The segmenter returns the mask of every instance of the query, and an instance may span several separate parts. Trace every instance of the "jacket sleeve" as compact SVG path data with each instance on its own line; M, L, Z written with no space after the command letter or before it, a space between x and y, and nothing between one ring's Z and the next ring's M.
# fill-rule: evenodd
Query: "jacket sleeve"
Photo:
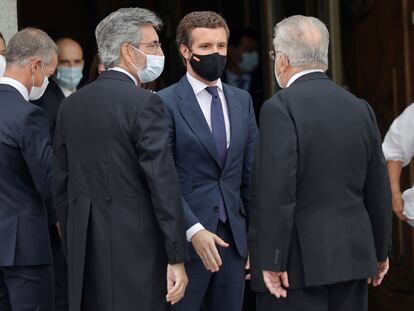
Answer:
M241 187L241 198L244 206L247 213L247 219L249 222L249 211L250 205L249 194L251 183L251 175L254 157L255 150L255 146L258 132L256 120L252 100L249 95L249 127L247 143L245 148L243 160L242 184Z
M166 105L166 112L167 122L169 134L168 139L168 143L172 156L174 157L175 134L175 127L174 118L171 112L168 108ZM186 231L194 225L200 222L193 212L192 210L187 203L183 195L182 198L184 214L184 224Z
M369 112L375 139L374 146L369 162L364 188L364 202L369 215L373 232L378 262L386 260L390 251L391 243L392 221L392 212L391 193L389 179L385 160L381 145L381 139L374 112L367 102L366 104Z
M20 147L24 158L32 177L35 187L45 201L50 200L51 196L50 180L51 178L51 171L52 149L48 124L44 111L40 108L33 106L30 110L25 119L22 130L20 140Z
M164 106L159 96L154 94L149 94L142 103L136 115L137 136L136 148L139 158L139 164L145 173L150 190L153 205L157 220L162 232L163 232L169 264L183 263L185 259L185 250L186 242L184 225L183 208L180 186L173 159L168 142L169 140L169 135Z
M275 97L264 104L260 117L260 132L256 150L255 183L254 187L256 196L255 209L257 223L249 226L258 230L257 237L261 270L274 271L278 272L287 270L287 263L296 203L296 192L297 152L297 140L295 126L289 114L280 97Z
M64 135L62 118L63 104L58 114L54 139L53 158L52 183L53 204L59 221L61 232L61 238L64 251L67 255L67 245L66 232L67 224L68 202L68 166L67 153Z

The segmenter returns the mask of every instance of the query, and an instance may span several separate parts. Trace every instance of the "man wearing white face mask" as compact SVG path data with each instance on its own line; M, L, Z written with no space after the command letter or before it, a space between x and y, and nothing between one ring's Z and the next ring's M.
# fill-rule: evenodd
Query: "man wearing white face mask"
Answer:
M49 232L47 218L49 214L43 203L51 199L50 176L52 151L46 117L43 110L29 102L29 99L37 99L42 95L48 84L48 77L54 72L57 62L56 46L46 33L38 29L28 28L19 32L12 37L6 51L7 66L4 77L0 78L0 225L0 310L29 310L50 311L55 310L53 304L53 261L50 250Z
M274 29L273 50L269 53L274 63L274 71L281 90L263 104L260 115L260 133L256 148L253 176L253 203L250 212L249 236L253 286L257 293L257 311L326 310L333 311L354 310L363 311L368 310L368 284L379 286L387 273L392 227L391 196L385 161L381 147L381 139L374 112L368 103L345 90L331 81L325 72L328 68L329 34L326 25L317 18L302 16L291 16L277 23Z
M64 100L59 111L54 144L55 154L52 183L54 203L61 226L63 247L67 254L69 277L69 310L130 311L165 311L182 298L187 284L187 278L184 267L185 237L182 202L179 182L168 142L168 127L163 104L159 96L139 87L143 83L156 79L162 73L164 58L156 31L160 28L162 22L152 11L139 8L124 8L112 13L99 23L95 31L99 55L106 69L98 78Z

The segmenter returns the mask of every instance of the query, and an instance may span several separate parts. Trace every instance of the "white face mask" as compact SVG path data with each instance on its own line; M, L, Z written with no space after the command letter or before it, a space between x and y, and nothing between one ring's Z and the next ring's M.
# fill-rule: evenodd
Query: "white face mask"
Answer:
M41 68L44 76L44 79L42 85L39 87L34 86L34 74L32 74L32 88L29 95L29 100L38 100L44 93L49 83L48 78L44 73L43 64L41 64Z
M131 45L130 45L132 48L146 56L146 59L147 63L145 68L143 69L139 69L136 65L131 62L131 65L136 69L138 77L142 84L143 83L147 83L153 81L159 77L163 71L164 67L165 60L165 56L153 55L148 55L142 52L142 51Z
M0 77L3 77L4 75L4 73L6 69L6 60L4 56L2 55L0 55Z
M276 57L275 62L275 76L278 84L280 88L284 88L281 84L280 80L280 76L278 76L277 71L277 62L279 58L279 56L282 54L280 54Z

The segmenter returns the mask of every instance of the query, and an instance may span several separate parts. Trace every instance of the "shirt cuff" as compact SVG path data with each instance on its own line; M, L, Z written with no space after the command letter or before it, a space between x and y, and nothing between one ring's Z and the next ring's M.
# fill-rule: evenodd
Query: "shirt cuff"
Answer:
M189 228L186 232L187 241L190 242L191 242L192 237L198 232L204 229L204 227L199 223L196 224Z

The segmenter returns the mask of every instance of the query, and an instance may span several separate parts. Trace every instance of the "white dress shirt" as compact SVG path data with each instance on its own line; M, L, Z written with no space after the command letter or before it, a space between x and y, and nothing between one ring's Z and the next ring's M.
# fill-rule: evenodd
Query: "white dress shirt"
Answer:
M383 145L382 146L384 155L386 160L401 161L404 166L408 165L412 158L414 154L414 104L412 104L406 108L403 113L394 120L384 139Z
M112 70L124 73L125 74L128 76L134 81L135 85L138 85L137 79L134 76L124 69L120 67L116 67L118 66L114 67L107 70Z
M23 97L27 102L29 99L29 95L28 91L24 85L20 82L14 79L6 77L0 77L0 84L6 84L11 86L17 90Z
M59 87L62 92L64 96L64 97L68 97L69 96L77 90L72 90L62 87L56 79L54 79L54 80Z
M207 85L193 77L190 73L187 72L187 78L193 90L199 105L202 111L206 121L211 131L211 106L212 96L206 89ZM230 123L227 104L223 89L222 83L220 79L218 79L215 85L218 89L218 93L222 104L222 108L224 116L225 125L226 131L227 145L228 149L230 145ZM199 222L188 229L186 233L187 241L190 242L192 237L198 232L204 228Z
M324 72L323 70L319 69L307 69L309 70L304 70L300 72L297 73L290 78L288 82L286 87L288 87L292 84L298 79L303 76L307 74L318 72Z

